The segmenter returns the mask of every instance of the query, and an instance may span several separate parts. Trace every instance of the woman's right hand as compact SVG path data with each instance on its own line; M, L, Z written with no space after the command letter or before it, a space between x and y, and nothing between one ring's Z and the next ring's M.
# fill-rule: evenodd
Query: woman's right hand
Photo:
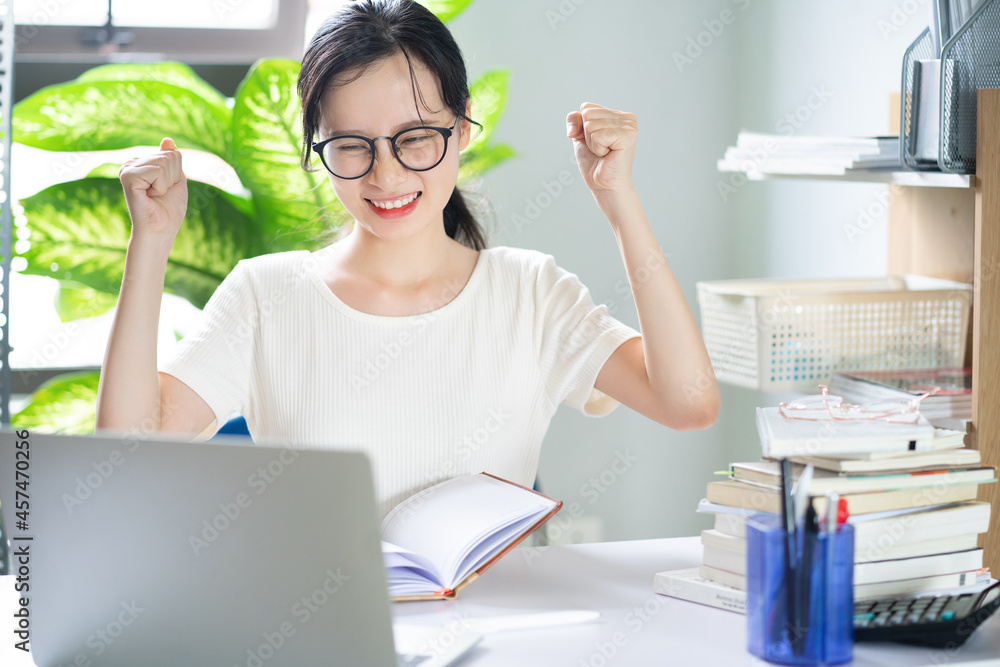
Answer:
M143 158L126 160L119 172L132 225L132 238L146 237L161 240L171 246L186 213L188 197L187 182L182 169L181 154L172 139L164 138L161 142L159 152Z

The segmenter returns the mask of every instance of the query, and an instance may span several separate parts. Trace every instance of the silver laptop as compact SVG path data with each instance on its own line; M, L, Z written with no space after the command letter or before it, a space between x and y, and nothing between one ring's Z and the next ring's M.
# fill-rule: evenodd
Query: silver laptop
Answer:
M200 443L118 436L62 436L0 432L0 507L14 565L26 561L31 655L40 667L79 664L102 666L170 665L256 667L327 665L400 665L394 644L371 472L367 458L359 453L291 449L250 444L244 438ZM449 656L435 656L430 662L447 665L468 643ZM409 657L409 664L424 664L421 657Z

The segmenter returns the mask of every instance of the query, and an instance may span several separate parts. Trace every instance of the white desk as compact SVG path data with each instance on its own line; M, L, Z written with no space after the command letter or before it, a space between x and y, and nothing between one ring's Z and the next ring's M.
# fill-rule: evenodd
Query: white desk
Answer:
M452 601L394 604L394 619L417 624L444 624L464 618L479 618L545 610L590 609L601 611L601 621L573 626L491 633L461 663L462 667L561 665L576 667L603 667L661 665L768 665L746 652L746 618L742 615L659 595L651 592L655 572L697 566L701 560L700 539L691 537L514 550ZM979 628L963 646L951 652L889 644L856 644L852 666L896 666L958 664L991 658L1000 667L1000 611Z
M600 611L601 620L581 625L490 633L461 663L461 667L524 667L557 665L571 667L625 667L653 665L767 665L746 653L745 616L654 594L651 588L655 572L694 566L701 561L701 544L697 537L539 548L519 548L507 556L452 601L398 603L393 606L394 619L414 624L451 625L457 633L464 630L463 619L477 619L548 610L584 609ZM992 658L991 663L1000 667L1000 612L979 628L960 650L950 652L887 644L856 644L853 667L961 664ZM8 628L15 602L9 594L0 600L0 665L7 667L31 667L31 659L13 648Z

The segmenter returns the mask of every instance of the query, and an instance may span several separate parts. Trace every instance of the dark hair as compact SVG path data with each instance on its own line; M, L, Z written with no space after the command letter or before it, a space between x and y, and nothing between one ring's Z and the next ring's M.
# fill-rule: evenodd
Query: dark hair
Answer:
M424 102L422 93L417 86L413 66L415 59L437 76L445 105L460 118L475 123L464 114L470 97L464 60L460 50L450 32L436 16L420 4L411 0L361 0L343 6L325 20L314 36L303 58L297 88L302 102L303 147L302 152L302 168L312 171L311 149L320 121L320 104L324 93L336 82L341 85L361 77L368 67L401 52L407 60L414 89L414 101ZM443 212L445 230L448 236L478 251L486 247L484 235L456 186Z

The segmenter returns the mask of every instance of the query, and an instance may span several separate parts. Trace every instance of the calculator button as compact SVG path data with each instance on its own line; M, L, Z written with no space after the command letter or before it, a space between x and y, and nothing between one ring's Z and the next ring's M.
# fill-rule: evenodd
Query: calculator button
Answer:
M873 625L878 626L884 626L887 622L890 616L889 611L883 611L876 616L873 621Z
M871 621L874 615L869 613L864 613L860 614L856 614L854 618L854 627L868 627L871 623Z
M963 617L970 613L974 604L975 600L974 596L970 594L966 594L952 599L944 608L945 612L953 612L955 617Z
M901 624L903 620L905 615L905 611L898 611L893 613L888 622L889 624L893 625L897 625Z
M907 617L905 621L909 624L914 624L919 623L923 612L919 611L911 611Z

